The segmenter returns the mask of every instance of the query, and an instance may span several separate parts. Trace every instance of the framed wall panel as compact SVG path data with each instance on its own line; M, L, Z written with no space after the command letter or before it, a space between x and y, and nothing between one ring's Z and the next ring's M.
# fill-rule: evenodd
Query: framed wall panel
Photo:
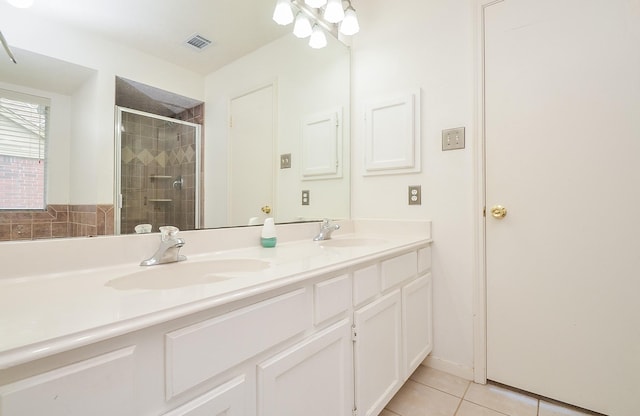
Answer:
M421 168L420 137L420 89L411 93L368 104L365 109L365 175L376 175L420 172Z
M342 109L334 109L329 111L308 116L303 119L302 126L302 160L301 175L303 180L337 178L342 177L341 149L342 149Z

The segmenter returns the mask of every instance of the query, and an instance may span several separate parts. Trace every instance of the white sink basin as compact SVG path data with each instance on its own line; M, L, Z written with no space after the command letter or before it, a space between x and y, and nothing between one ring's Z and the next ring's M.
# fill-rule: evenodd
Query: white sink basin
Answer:
M320 246L331 247L357 247L370 246L382 244L386 243L387 241L383 239L371 238L341 238L337 239L332 239L320 242Z
M145 267L136 272L110 280L104 285L119 290L152 289L162 290L183 287L193 285L214 283L234 278L239 278L241 274L254 273L267 269L271 264L267 261L252 259L223 259L197 262L181 262Z

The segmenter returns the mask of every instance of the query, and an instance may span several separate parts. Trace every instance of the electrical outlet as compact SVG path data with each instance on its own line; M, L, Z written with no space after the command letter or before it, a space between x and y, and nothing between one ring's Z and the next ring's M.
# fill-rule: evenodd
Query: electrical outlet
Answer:
M442 133L442 151L461 149L465 149L465 129L466 128L462 127L443 130Z
M291 154L282 154L280 157L280 169L286 169L291 168Z
M420 185L417 185L413 186L409 186L408 189L408 204L411 205L421 205L421 187Z
M301 201L302 205L309 205L310 203L310 191L308 190L303 190L301 194Z

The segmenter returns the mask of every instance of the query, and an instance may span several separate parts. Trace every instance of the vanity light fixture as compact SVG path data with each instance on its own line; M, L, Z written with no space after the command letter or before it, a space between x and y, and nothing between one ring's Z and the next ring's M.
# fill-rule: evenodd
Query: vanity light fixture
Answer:
M273 15L273 20L280 25L287 25L293 22L294 18L290 0L278 0Z
M305 0L305 4L313 8L320 8L324 6L327 2L327 0Z
M349 0L349 5L345 12L345 16L340 25L340 32L344 35L350 36L355 34L359 32L359 24L355 10L352 6Z
M344 19L345 15L344 11L342 7L342 0L328 0L324 13L324 18L327 22L332 23L339 23Z
M311 23L308 16L303 12L298 12L297 17L296 15L295 22L293 32L294 35L299 38L304 38L308 37L312 34L313 30Z
M34 3L34 0L6 0L9 4L17 8L27 8L31 7Z
M316 24L313 28L310 38L309 43L310 48L319 49L323 48L327 46L327 41L326 36L324 32L321 27Z
M293 33L296 37L301 38L311 37L309 44L312 48L322 48L327 45L326 32L339 39L339 34L351 36L359 32L359 25L355 10L349 0L278 0L273 14L273 20L280 25L287 25L295 21ZM299 10L294 19L294 9ZM346 9L342 6L346 2Z

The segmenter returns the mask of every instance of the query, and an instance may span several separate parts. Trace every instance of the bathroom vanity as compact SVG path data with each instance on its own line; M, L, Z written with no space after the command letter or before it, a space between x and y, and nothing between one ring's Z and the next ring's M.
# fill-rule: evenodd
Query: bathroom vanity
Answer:
M432 349L430 224L355 222L344 222L340 235L322 243L299 238L300 228L290 232L279 226L279 245L274 249L255 247L259 230L244 230L254 246L237 239L237 248L188 254L188 261L146 268L130 265L77 270L51 275L0 279L0 416L33 415L245 415L276 416L299 415L377 415ZM219 230L184 236L187 244ZM58 296L62 302L48 301L37 305L37 300ZM35 312L20 304L30 299Z

